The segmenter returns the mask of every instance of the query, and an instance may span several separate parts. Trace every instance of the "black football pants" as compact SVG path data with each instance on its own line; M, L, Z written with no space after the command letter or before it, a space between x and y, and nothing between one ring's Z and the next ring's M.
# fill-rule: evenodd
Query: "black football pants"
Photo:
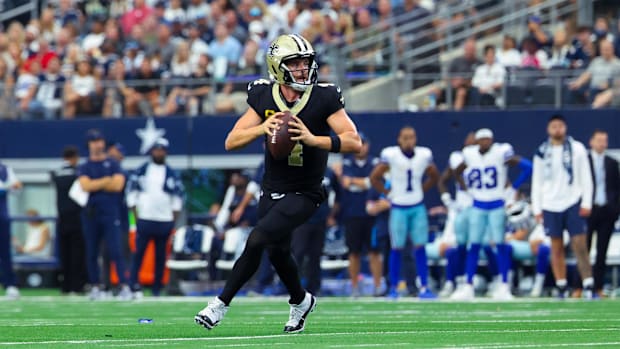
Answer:
M275 193L263 192L258 207L258 223L249 236L244 251L235 264L223 290L219 297L226 305L230 303L237 292L253 275L258 269L263 251L266 249L271 262L290 295L289 304L299 304L304 299L305 293L299 278L298 269L291 252L291 238L293 230L305 222L315 211L318 205L306 196L298 193L291 192L284 195Z

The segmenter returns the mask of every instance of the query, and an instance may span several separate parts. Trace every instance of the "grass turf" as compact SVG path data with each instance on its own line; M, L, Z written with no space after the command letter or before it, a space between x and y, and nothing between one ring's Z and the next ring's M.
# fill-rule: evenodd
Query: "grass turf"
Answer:
M405 348L620 348L620 300L581 301L531 300L520 300L504 303L493 303L486 301L476 303L420 302L407 298L397 301L371 299L319 298L317 309L309 316L305 333L290 336L281 332L288 315L288 308L285 298L237 298L220 326L209 332L193 323L193 315L204 306L206 299L190 298L174 298L148 299L138 302L105 301L91 302L82 297L26 296L18 301L0 301L0 348L212 348L364 348L368 347ZM153 324L138 324L138 318L152 318Z

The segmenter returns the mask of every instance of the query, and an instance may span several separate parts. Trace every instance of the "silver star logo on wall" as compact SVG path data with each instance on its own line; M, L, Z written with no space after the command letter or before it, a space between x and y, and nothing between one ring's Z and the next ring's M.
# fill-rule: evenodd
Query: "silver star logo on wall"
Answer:
M153 145L157 139L164 136L167 131L164 129L157 129L153 118L149 117L146 123L145 128L136 130L136 134L142 141L140 149L140 154L146 154Z

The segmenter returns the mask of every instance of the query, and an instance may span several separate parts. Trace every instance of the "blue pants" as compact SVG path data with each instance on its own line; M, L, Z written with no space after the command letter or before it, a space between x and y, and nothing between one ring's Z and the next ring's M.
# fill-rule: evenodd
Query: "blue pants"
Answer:
M456 240L458 245L464 245L468 242L469 222L469 218L471 214L472 207L468 207L457 213L454 222L454 229Z
M503 206L495 209L481 209L476 207L472 207L469 214L469 243L473 243L480 244L488 230L488 241L484 242L491 242L497 244L503 243L505 232L505 224L506 216L505 209Z
M121 243L120 223L118 213L106 212L97 212L86 207L82 212L82 220L83 232L85 240L87 269L88 273L88 279L90 284L98 284L100 280L98 260L100 243L101 239L104 239L110 258L115 264L120 283L125 284L127 283L125 264L122 256Z
M392 207L390 213L389 224L392 249L400 249L404 248L407 238L411 239L415 246L420 246L425 245L428 241L428 220L426 208L422 203L411 207Z
M10 221L5 218L0 218L0 273L2 277L2 282L5 287L15 286L15 274L13 270L11 251L11 240Z
M160 222L140 219L137 221L136 242L136 252L133 257L133 261L131 269L131 277L130 281L132 286L137 285L138 279L138 273L142 264L145 251L150 240L154 241L155 247L155 271L153 287L153 295L159 295L162 285L162 281L166 257L166 244L170 234L174 226L174 222Z

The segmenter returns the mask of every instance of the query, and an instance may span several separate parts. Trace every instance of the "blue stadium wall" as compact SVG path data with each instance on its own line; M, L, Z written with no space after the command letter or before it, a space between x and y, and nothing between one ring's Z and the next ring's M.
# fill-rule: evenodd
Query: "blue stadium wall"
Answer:
M540 110L508 111L397 113L357 114L352 115L360 130L367 134L371 140L372 152L377 154L383 147L394 144L399 129L404 125L413 125L418 133L418 143L429 147L433 150L436 162L441 169L445 166L450 152L460 147L467 132L483 127L492 128L497 141L512 143L516 152L530 157L537 146L546 137L545 128L547 119L554 113L560 113L566 117L569 127L569 133L575 138L586 143L593 130L599 128L609 131L610 148L620 148L620 110L593 111L589 110L570 110L562 111ZM87 119L64 121L5 121L0 123L0 158L58 158L63 147L68 144L80 145L85 150L85 132L90 128L100 128L107 138L124 144L128 156L138 156L142 140L137 135L136 131L145 128L146 118L126 119ZM238 152L226 153L223 146L226 135L237 118L229 117L205 117L189 118L175 117L155 119L156 127L165 130L165 135L171 142L169 153L173 155L191 154L195 155L256 154L262 151L259 141Z

